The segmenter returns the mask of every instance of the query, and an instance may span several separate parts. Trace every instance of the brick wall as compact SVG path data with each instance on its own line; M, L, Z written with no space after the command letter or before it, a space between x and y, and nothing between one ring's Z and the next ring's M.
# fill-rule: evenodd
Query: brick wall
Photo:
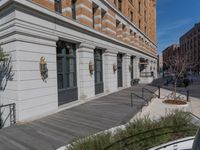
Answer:
M156 0L121 0L121 12L119 10L120 5L119 0L106 0L111 5L130 21L141 30L136 32L134 30L134 26L125 20L122 22L116 19L117 13L109 6L102 3L100 5L94 0L75 0L75 21L94 29L107 35L113 37L126 43L136 46L141 49L145 52L147 52L156 56L157 54L156 46L154 45L156 42ZM62 14L67 17L73 19L72 4L72 0L61 0L62 6ZM32 0L35 2L49 9L54 11L54 0ZM117 27L116 22L119 22L119 25ZM150 41L144 36L147 36L151 41ZM104 7L100 6L104 4ZM152 40L154 44L151 42Z

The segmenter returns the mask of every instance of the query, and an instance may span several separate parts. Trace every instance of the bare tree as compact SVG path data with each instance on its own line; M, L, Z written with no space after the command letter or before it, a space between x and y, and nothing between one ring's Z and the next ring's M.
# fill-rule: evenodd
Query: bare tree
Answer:
M174 92L173 90L174 94L174 99L176 99L177 89L177 83L181 76L185 73L188 68L192 68L196 66L194 65L196 64L189 62L191 54L190 51L186 51L186 53L180 53L180 50L177 50L174 54L174 55L169 58L169 64L170 62L169 67L173 70L171 71L175 74L174 79L175 77L174 82Z
M3 47L2 49L0 44L0 92L1 90L5 90L5 89L8 81L12 81L13 79L14 74L13 74L12 70L12 66L11 59L10 55L3 51Z

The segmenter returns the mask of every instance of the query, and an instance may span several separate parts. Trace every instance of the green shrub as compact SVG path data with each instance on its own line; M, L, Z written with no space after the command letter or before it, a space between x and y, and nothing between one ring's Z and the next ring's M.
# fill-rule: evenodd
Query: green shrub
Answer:
M71 145L70 150L119 150L123 149L130 150L143 150L148 149L173 140L183 138L189 136L194 136L196 132L197 128L197 127L192 124L191 121L191 116L187 113L180 111L176 111L172 113L167 115L166 117L162 117L158 120L157 121L149 119L149 117L146 117L142 119L137 119L134 121L128 124L125 129L121 129L117 131L115 135L111 135L111 133L102 133L98 135L89 137L82 140L79 140Z
M111 136L111 133L107 132L109 133L104 133L96 135L97 136L92 136L82 139L79 140L72 144L69 148L69 150L101 150L106 146L108 146L113 143Z

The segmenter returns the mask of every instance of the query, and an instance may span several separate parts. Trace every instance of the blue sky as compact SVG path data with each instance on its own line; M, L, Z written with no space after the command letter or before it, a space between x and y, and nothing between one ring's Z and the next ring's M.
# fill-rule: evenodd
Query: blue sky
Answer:
M200 22L200 0L157 0L157 37L158 53L160 54L165 48L174 43L179 43L179 37L181 36L191 28L192 28L194 24Z

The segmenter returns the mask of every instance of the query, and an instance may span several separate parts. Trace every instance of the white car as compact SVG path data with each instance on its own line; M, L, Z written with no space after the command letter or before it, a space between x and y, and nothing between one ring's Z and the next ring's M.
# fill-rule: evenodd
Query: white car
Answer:
M200 130L198 130L196 136L194 137L190 137L177 140L164 144L161 145L150 149L151 150L200 150Z

